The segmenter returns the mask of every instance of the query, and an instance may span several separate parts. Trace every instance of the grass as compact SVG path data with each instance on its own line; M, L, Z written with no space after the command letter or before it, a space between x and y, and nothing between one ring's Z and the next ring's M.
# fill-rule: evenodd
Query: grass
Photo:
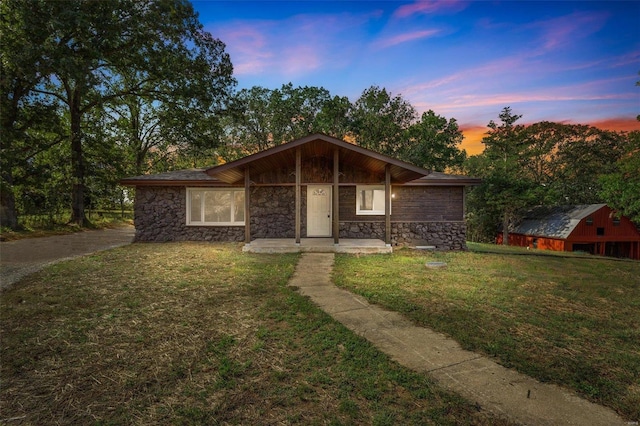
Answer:
M425 375L403 368L327 315L286 285L293 271L298 255L244 255L236 244L174 243L170 244L134 244L55 265L28 277L2 295L0 308L1 358L0 424L44 425L49 424L135 425L178 424L327 424L331 425L452 424L507 424L504 420L491 417L457 396L441 389Z
M495 357L503 365L515 368L544 382L553 382L572 389L592 401L609 406L631 421L640 420L640 263L583 257L567 258L556 256L522 256L527 250L499 253L464 252L426 252L407 250L397 250L392 256L337 256L334 279L339 286L363 295L370 301L402 313L417 323L447 334L462 344L464 348ZM427 269L424 264L429 261L447 262L445 269ZM487 247L473 245L472 249L490 251Z

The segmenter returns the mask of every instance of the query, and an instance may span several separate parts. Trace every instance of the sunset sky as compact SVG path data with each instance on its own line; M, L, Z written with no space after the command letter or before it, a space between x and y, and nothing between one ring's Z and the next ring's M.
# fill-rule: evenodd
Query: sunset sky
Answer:
M261 86L274 89L290 81L295 86L322 86L334 95L347 96L354 102L367 87L377 85L408 100L420 113L432 109L436 114L456 119L466 138L463 147L472 155L483 148L479 142L490 120L498 121L498 115L505 106L510 106L514 113L523 115L522 124L546 120L567 123L590 124L613 130L640 130L640 124L635 118L640 112L640 74L640 1L426 1L422 2L330 1L193 1L206 29L225 43L230 54L239 88Z

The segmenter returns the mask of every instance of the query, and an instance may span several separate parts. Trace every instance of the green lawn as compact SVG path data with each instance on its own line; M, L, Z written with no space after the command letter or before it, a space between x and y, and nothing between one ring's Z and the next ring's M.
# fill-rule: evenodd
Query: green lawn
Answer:
M2 294L0 310L1 354L0 425L92 424L96 425L219 424L377 424L507 424L503 421L478 412L473 405L439 387L425 375L404 369L321 311L307 299L286 286L297 260L297 255L250 255L241 253L239 244L174 243L170 244L136 244L57 264L29 277ZM360 259L340 258L341 269ZM375 256L376 262L385 262L396 258Z
M481 352L496 358L501 363L544 381L557 383L573 389L590 400L609 406L631 421L640 420L640 262L608 260L589 257L565 258L540 252L536 255L520 250L494 254L478 251L489 251L487 246L471 245L477 252L425 252L406 249L396 251L393 255L361 256L337 255L334 279L339 286L363 295L371 301L402 313L416 322L451 336L467 349ZM447 262L445 269L427 269L424 264L430 261Z

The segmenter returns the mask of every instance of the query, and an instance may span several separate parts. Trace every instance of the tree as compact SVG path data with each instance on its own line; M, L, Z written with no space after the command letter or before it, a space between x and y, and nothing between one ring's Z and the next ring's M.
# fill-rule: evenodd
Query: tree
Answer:
M334 96L323 104L321 109L315 117L314 131L338 138L339 139L344 139L350 131L350 113L352 105L347 97Z
M220 152L226 161L231 161L249 154L269 148L273 143L273 131L272 126L274 113L271 107L271 101L272 91L263 87L255 86L249 89L242 89L234 95L230 103L228 115L224 118L226 142Z
M601 187L599 194L607 203L611 207L616 210L619 214L627 216L636 223L640 223L640 131L634 131L628 134L627 142L623 149L623 154L617 162L617 171L600 176L599 180Z
M295 87L289 82L278 89L273 90L257 86L239 91L234 97L226 120L225 133L227 141L221 155L227 160L231 160L315 133L322 133L344 136L347 127L346 118L350 105L347 98L336 97L332 98L328 90L321 87Z
M525 126L514 124L523 116L513 114L510 107L505 107L499 115L501 123L497 124L492 119L488 125L489 130L482 141L485 145L485 150L482 154L486 159L482 176L483 182L474 192L482 194L482 197L474 197L483 204L475 208L488 210L496 222L501 222L501 227L503 234L503 244L508 245L509 226L517 219L518 212L524 207L528 206L535 199L540 188L534 181L522 173L523 165L527 160L523 155L527 143L523 135Z
M78 0L59 2L41 1L7 0L7 9L19 11L20 20L9 24L13 28L24 28L24 43L34 49L38 60L31 64L44 79L33 90L45 98L53 99L65 107L69 122L69 144L71 148L72 184L72 222L85 225L84 205L85 201L86 171L85 145L88 141L83 130L89 113L102 108L108 103L129 96L145 96L152 99L188 98L192 105L218 105L223 102L233 84L231 63L222 43L203 30L191 5L179 0L140 1L136 0L120 0L108 2L89 2Z
M60 142L63 133L57 104L34 95L33 90L43 79L42 71L32 65L41 61L41 67L46 68L46 62L42 60L36 47L44 41L44 36L36 34L32 35L35 44L26 43L29 29L16 23L28 21L31 15L26 8L15 8L8 2L0 2L0 130L1 134L0 145L0 225L15 229L19 227L15 196L17 185L21 184L20 177L29 175L22 173L34 156Z
M221 137L220 112L196 107L178 98L163 101L142 96L127 96L105 105L101 120L104 128L112 130L103 138L114 139L114 149L119 151L125 161L124 174L129 175L138 175L154 172L162 172L171 170L178 157L185 155L190 156L192 150L208 151L219 146ZM213 164L210 159L208 165Z
M401 152L400 158L404 160L426 169L442 172L449 168L462 166L466 157L466 152L458 148L464 137L457 124L455 119L448 120L436 114L431 110L422 114L421 120L411 126L408 131L409 142Z
M551 166L553 170L553 179L548 186L557 196L556 203L566 205L599 203L603 201L600 195L601 185L599 177L604 174L613 173L617 167L616 163L622 154L621 147L624 143L624 136L616 132L601 130L591 126L579 125L562 125L562 136L558 141L555 148L556 152L551 162Z
M627 135L626 142L622 150L622 153L616 164L618 168L614 172L602 175L599 180L601 187L600 194L612 208L616 209L620 214L628 216L633 222L640 223L640 131L633 131ZM635 85L640 87L640 79ZM640 115L637 115L637 121L640 121Z
M396 157L405 150L408 140L407 131L416 120L416 112L411 104L398 95L394 97L383 88L372 86L364 91L358 100L354 104L351 111L352 131L357 145L391 156Z
M322 87L311 87L307 86L294 88L292 84L283 85L281 89L272 91L271 103L270 107L273 112L273 123L272 121L273 139L275 144L285 143L319 131L316 119L326 105L331 99L329 91Z

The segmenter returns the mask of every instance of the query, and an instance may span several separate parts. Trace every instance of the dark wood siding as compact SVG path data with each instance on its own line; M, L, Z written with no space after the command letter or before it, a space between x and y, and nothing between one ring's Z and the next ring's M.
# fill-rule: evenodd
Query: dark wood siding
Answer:
M432 221L460 221L464 219L463 207L464 187L430 187L408 186L392 186L393 197L391 220L395 222ZM356 186L345 186L340 188L340 221L384 221L384 215L356 215Z
M427 187L405 186L395 186L392 188L394 196L392 203L392 221L462 221L464 217L463 207L464 187Z
M339 217L341 221L352 221L358 219L362 219L362 216L356 216L356 186L348 186L344 187L339 187ZM371 219L376 218L376 216L369 216Z
M333 158L316 157L303 159L301 167L302 171L301 179L302 183L333 183ZM260 173L251 173L251 180L256 184L264 185L283 184L295 184L295 164L289 166L271 169ZM350 166L344 168L341 163L339 181L342 183L359 183L384 184L384 173L380 174L363 168Z

